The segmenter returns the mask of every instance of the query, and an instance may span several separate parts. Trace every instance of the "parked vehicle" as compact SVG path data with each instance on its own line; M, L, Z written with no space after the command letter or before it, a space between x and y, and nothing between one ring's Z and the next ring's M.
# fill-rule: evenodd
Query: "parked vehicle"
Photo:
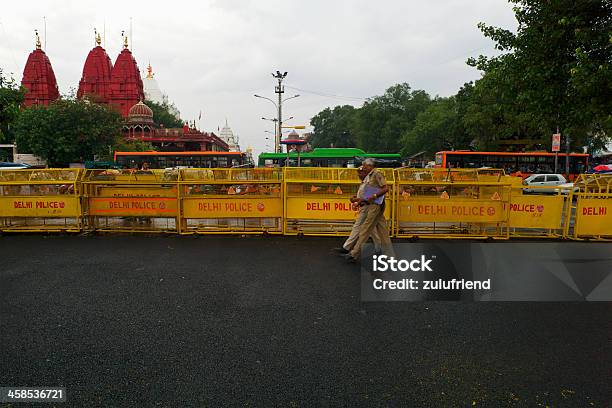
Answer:
M524 188L523 193L558 193L560 188L554 188L563 185L567 185L568 183L564 176L557 174L532 174L532 175L524 179L522 185L535 188ZM567 187L562 188L566 189Z
M31 167L31 166L22 163L4 162L0 162L0 170L10 170L27 169Z

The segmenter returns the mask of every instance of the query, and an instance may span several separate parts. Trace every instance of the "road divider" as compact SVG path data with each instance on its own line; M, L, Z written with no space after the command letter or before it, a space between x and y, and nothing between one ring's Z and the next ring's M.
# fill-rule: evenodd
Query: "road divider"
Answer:
M179 182L181 214L180 233L211 233L278 234L282 233L283 204L282 191L282 170L277 168L235 168L230 169L181 169Z
M31 170L6 170L0 171L0 231L13 232L35 232L40 231L73 232L81 231L82 227L81 223L82 219L81 203L79 187L80 169L41 169Z
M179 232L178 181L178 170L149 170L143 171L123 170L86 170L83 175L81 183L83 192L82 199L83 208L84 228L91 231L124 232Z
M497 181L481 181L477 170L445 169L397 169L396 174L396 208L394 222L394 232L396 237L451 238L492 238L507 239L509 235L508 212L510 201L511 189L508 184ZM500 175L486 173L486 180L499 180Z
M352 206L349 198L356 196L361 182L355 168L286 168L284 175L284 234L289 235L348 235L357 216L359 209ZM379 169L385 177L390 190L386 197L385 214L387 220L391 220L393 215L393 197L394 171L390 169Z
M350 198L356 195L360 184L356 168L232 168L228 169L179 169L139 171L127 170L38 169L0 171L0 232L43 231L167 232L185 234L267 234L348 236L359 210L350 204ZM385 201L385 215L389 222L391 235L400 238L470 238L474 239L545 238L588 240L612 240L612 175L581 175L573 188L566 187L562 189L530 187L530 194L524 193L520 178L507 176L499 169L381 169L390 188Z
M612 240L612 175L590 174L582 174L576 181L575 186L576 190L572 194L572 204L568 213L568 217L574 220L573 224L568 221L565 231L565 236L569 238L580 240Z

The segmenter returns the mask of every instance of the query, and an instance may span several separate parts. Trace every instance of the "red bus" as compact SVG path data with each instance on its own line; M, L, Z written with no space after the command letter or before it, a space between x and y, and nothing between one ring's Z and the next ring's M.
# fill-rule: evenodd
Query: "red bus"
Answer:
M441 151L436 153L435 160L435 167L446 168L478 168L487 167L504 169L507 174L515 174L519 172L524 176L536 173L555 173L555 154L547 152L488 152L466 151ZM575 175L583 173L587 170L589 155L580 153L569 153L569 175L572 180ZM565 169L566 153L559 153L558 158L557 173L565 173Z
M151 169L160 169L178 167L201 168L219 168L242 167L250 165L247 161L245 153L239 152L199 151L187 151L165 152L150 151L142 152L120 152L118 151L114 153L114 161L117 166L124 168L141 167L146 161Z

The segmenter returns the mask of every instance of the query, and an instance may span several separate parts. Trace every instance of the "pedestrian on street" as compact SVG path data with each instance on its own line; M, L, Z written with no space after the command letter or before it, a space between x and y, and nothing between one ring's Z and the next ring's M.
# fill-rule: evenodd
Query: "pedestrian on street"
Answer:
M375 230L380 240L382 253L389 256L394 256L394 252L391 241L389 236L388 227L384 214L385 197L389 189L385 177L379 170L375 169L375 163L373 159L369 158L364 161L362 166L366 175L362 183L364 186L364 199L360 199L360 203L364 204L365 219L361 225L357 241L350 252L345 255L345 259L350 262L358 262L360 255L362 246Z
M356 196L351 197L350 201L355 209L359 211L356 219L353 225L350 235L346 240L342 246L338 248L334 248L334 251L340 254L347 254L352 250L358 239L361 227L366 218L366 214L364 201L365 197L364 195L365 185L363 181L367 174L362 166L358 168L358 175L361 183L357 192ZM375 252L379 253L381 250L381 243L376 230L373 230L371 237L374 243L375 248Z

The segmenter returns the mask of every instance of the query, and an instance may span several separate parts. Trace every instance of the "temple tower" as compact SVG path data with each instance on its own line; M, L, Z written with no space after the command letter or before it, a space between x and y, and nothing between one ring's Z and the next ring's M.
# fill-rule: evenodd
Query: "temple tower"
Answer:
M24 106L41 105L48 105L59 98L59 92L55 76L49 59L46 54L41 48L41 43L37 30L36 33L36 49L30 53L25 66L22 79L21 84L26 90Z
M124 117L128 116L130 108L145 98L143 88L143 84L137 64L131 52L128 47L128 39L124 36L124 43L122 52L119 55L112 69L110 84L110 103L116 107Z
M96 33L96 45L89 53L85 62L83 69L82 77L79 83L77 94L78 98L87 97L99 103L109 103L111 95L110 88L113 66L110 58L101 44L100 34Z

